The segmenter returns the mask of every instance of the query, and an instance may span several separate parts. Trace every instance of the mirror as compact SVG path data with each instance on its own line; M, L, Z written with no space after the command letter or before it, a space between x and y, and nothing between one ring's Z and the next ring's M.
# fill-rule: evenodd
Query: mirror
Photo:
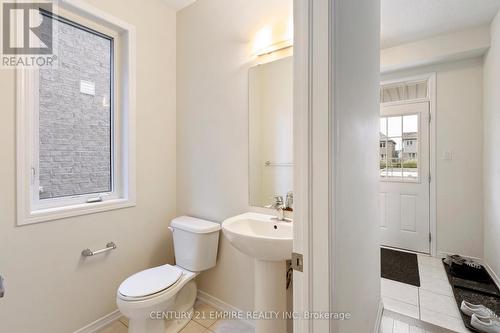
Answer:
M262 207L273 204L275 194L285 197L293 188L293 57L288 57L252 67L249 72L249 177L250 205Z

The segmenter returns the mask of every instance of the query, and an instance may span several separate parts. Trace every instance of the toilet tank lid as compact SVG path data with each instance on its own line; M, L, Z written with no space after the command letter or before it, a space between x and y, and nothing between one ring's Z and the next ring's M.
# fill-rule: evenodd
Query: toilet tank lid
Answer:
M175 229L179 229L195 233L209 233L218 231L222 228L220 224L209 221L188 216L181 216L172 220L171 227Z

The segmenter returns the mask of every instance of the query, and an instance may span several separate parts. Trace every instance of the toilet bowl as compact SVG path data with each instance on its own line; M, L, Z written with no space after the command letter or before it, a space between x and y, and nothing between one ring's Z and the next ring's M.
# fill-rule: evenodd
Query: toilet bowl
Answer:
M129 333L176 333L186 326L192 315L197 293L197 287L194 279L200 272L214 267L216 262L220 225L216 223L190 217L183 216L173 220L171 224L173 235L176 266L165 265L152 268L136 273L125 280L118 289L116 302L121 313L129 319Z

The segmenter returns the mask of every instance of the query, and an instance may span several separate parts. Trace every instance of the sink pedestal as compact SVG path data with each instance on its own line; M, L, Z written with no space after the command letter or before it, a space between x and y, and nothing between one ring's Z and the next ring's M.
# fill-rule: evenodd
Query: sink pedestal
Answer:
M278 318L268 319L256 320L256 328L255 333L286 333L286 325L287 321L283 318L283 314L286 310L286 261L267 261L255 259L255 283L254 310L260 316L273 314L274 316L278 313Z

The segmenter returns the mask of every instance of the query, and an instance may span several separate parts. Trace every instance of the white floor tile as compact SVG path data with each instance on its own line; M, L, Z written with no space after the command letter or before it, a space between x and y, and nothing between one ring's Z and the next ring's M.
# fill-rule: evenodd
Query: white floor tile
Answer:
M450 285L448 280L445 280L433 278L427 275L422 275L420 280L421 284L420 290L425 290L433 292L439 294L449 296L453 296L453 293L451 285Z
M423 265L419 265L419 274L421 278L424 277L435 279L438 279L446 281L448 280L445 270L443 266L437 266L422 264Z
M432 324L438 326L457 332L462 333L468 333L470 332L464 325L462 320L458 318L449 316L444 314L438 313L434 311L423 308L421 310L421 320Z
M236 320L219 320L209 328L209 330L218 333L254 333L255 329L251 326L244 322Z
M419 327L414 326L410 326L410 328L409 332L412 333L425 333L427 332L423 329Z
M387 297L382 297L383 305L384 305L384 309L411 317L417 319L419 319L419 309L417 305L414 305L406 303Z
M186 327L182 330L181 329L180 333L207 333L209 332L208 329L197 323L193 321L190 321Z
M386 279L381 279L381 293L383 297L387 297L406 303L418 306L418 288L414 286Z
M193 320L199 324L207 328L209 327L216 322L217 318L217 309L205 303L201 302L196 302L194 308Z
M406 323L399 321L395 320L394 322L394 326L393 333L409 333L410 331L410 327L408 323Z
M420 289L420 305L421 309L426 309L438 313L457 318L461 318L455 299L452 297L434 293L426 290Z
M435 267L442 268L443 266L442 260L439 258L423 255L418 255L417 257L419 266L423 265L427 265Z
M381 320L380 333L393 333L394 321L395 320L391 318L386 316L383 316Z

